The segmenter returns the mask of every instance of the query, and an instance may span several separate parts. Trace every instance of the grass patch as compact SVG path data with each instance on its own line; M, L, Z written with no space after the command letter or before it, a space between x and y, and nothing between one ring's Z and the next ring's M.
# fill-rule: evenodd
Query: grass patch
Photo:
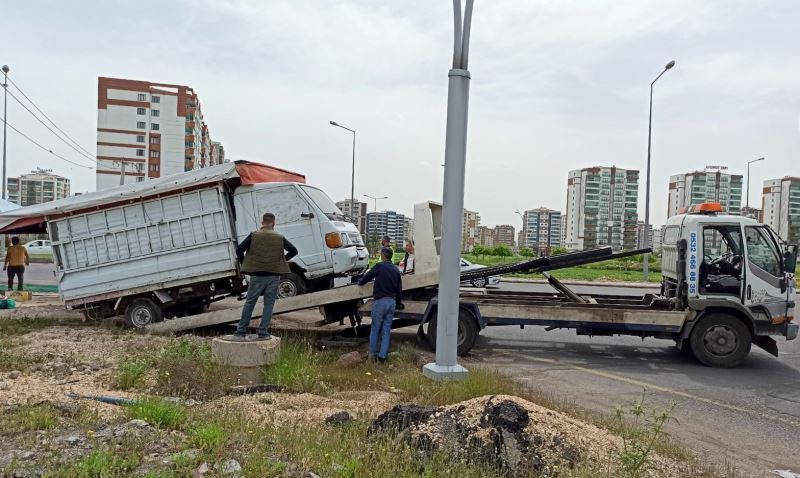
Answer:
M103 450L95 450L71 465L61 472L50 476L60 476L74 478L105 478L130 476L130 473L139 465L139 459L133 454L124 454Z
M0 338L0 371L23 370L27 368L30 365L39 361L38 359L14 352L10 341Z
M162 428L179 429L186 421L186 412L183 406L170 402L161 398L151 397L144 397L136 400L133 404L126 406L126 414L129 419L140 419L145 421L152 425Z
M144 382L144 376L150 367L150 363L146 359L132 358L128 358L120 361L117 367L113 383L114 387L121 390L127 390L133 388L140 388Z
M157 379L154 391L162 395L191 397L206 400L215 398L224 395L228 387L235 383L235 374L231 369L220 364L214 360L209 343L193 340L181 339L171 343L161 350L155 361L155 367L157 371Z
M23 405L7 413L0 416L0 435L11 436L28 431L35 430L51 430L55 428L58 422L56 412L50 405L44 404L36 405Z
M281 339L281 346L278 361L274 364L265 368L264 378L267 383L280 385L293 392L324 393L327 387L324 381L322 368L325 362L331 363L331 355L315 350L309 340L299 337L286 336Z
M52 319L34 318L23 318L17 319L0 320L0 337L7 337L23 335L28 333L46 328L51 326L58 325Z
M221 424L213 423L199 424L193 427L189 433L189 441L194 447L199 449L204 452L209 453L217 457L220 451L227 441L229 437L229 433Z

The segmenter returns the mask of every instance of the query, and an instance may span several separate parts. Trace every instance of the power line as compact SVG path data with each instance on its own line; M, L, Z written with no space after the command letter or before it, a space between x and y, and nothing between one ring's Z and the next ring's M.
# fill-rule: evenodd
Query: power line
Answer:
M2 119L0 119L2 121L10 128L17 133L29 141L43 150L62 160L77 166L88 169L94 169L94 167L86 166L82 164L77 163L57 154L51 150L39 143L20 131L12 125L6 121Z
M9 78L9 81L30 104L40 113L60 132L79 148L84 151L90 155L94 155L84 148L76 141L55 124L30 98L26 95L16 83L13 79Z
M20 100L12 93L6 89L9 95L16 101L38 121L44 126L59 139L63 142L69 147L78 153L94 162L96 161L96 158L89 156L68 142L61 136L57 133L34 113Z

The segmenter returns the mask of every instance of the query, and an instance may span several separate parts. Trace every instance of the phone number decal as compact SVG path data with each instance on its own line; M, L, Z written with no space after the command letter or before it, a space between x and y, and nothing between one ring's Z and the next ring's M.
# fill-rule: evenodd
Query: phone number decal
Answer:
M691 232L689 240L689 263L688 286L688 294L696 294L697 290L698 268L697 247L698 249L697 240L697 232Z

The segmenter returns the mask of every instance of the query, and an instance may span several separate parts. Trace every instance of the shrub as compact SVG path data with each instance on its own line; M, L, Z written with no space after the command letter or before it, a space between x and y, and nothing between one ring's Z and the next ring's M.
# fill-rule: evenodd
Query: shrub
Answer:
M674 401L669 408L662 410L648 409L645 405L644 391L641 398L635 402L627 409L620 407L616 409L613 422L623 440L623 446L618 455L618 463L620 476L627 478L639 478L645 476L651 467L651 456L656 448L667 436L664 429L667 422L673 418L672 414L677 405Z
M176 395L206 399L211 399L224 395L227 388L235 382L235 374L230 368L222 365L215 361L208 343L186 339L182 339L170 344L162 350L156 359L157 379L155 390L161 395Z

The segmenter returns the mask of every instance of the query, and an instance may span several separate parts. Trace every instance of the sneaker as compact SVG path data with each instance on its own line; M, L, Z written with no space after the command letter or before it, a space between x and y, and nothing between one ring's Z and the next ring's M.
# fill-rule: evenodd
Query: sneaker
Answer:
M243 342L247 341L247 339L246 335L242 334L232 334L234 335L229 335L223 336L224 340L235 342Z
M259 334L257 338L257 340L262 341L264 341L272 339L272 338L271 334Z
M382 364L388 363L387 362L387 358L385 358L377 357L377 361Z

